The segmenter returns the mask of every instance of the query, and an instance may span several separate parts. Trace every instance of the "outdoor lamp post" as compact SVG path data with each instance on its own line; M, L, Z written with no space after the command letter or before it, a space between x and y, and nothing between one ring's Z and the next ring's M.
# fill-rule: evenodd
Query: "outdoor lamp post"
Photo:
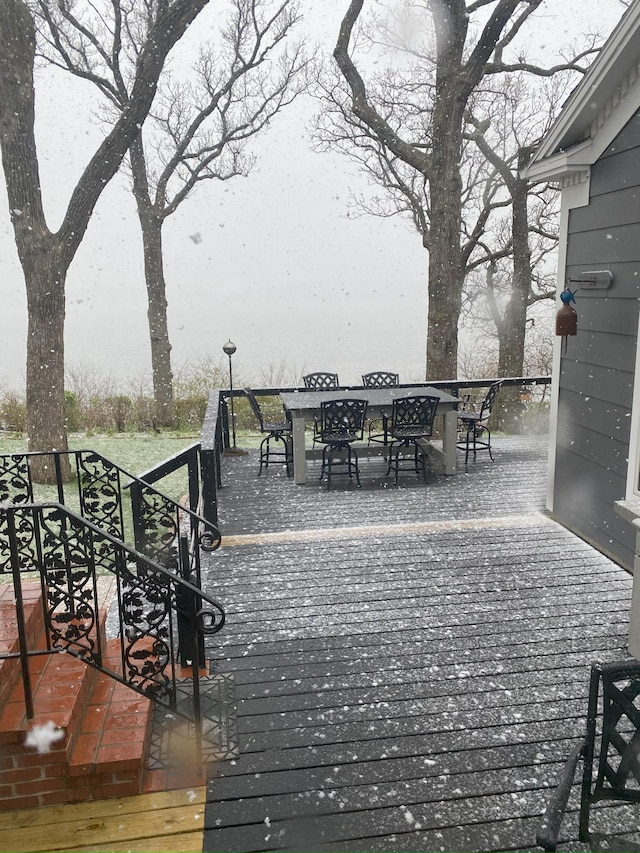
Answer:
M226 454L236 455L240 454L245 455L247 452L237 447L236 442L235 418L234 409L233 381L232 370L232 356L236 351L236 345L229 339L223 346L223 350L228 357L229 361L230 398L231 404L231 422L233 445L225 450Z

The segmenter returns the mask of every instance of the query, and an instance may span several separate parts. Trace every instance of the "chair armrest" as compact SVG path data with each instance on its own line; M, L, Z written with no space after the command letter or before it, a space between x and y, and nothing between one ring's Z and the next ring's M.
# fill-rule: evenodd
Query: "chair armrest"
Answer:
M583 755L586 743L584 739L576 746L567 759L561 773L558 783L545 811L540 825L536 835L537 844L547 851L555 851L558 841L558 837L574 778L578 761Z

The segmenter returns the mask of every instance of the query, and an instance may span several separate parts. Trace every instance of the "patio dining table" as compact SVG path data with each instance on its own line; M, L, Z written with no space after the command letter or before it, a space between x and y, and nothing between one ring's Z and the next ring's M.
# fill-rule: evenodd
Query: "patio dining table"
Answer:
M290 413L292 421L293 451L293 475L295 484L305 484L307 479L307 457L305 437L305 424L320 414L322 401L341 399L364 399L368 402L367 417L381 417L383 412L390 413L393 400L400 397L426 395L439 397L439 402L436 414L443 416L442 443L442 452L434 449L435 453L441 455L445 474L452 475L456 473L457 408L459 399L440 389L429 386L414 386L408 387L397 386L389 388L368 388L357 390L344 389L323 391L306 391L282 392L280 396L285 409ZM380 445L375 451L367 450L372 453L380 452Z

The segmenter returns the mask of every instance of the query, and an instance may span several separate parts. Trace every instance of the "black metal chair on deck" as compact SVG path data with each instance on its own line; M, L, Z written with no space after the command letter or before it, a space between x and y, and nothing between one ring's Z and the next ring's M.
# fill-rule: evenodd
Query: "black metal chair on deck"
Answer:
M360 486L358 457L351 444L363 438L367 401L358 399L340 399L322 402L319 420L317 426L317 440L324 444L320 480L326 475L329 490L332 476L345 475L351 479L355 473L356 483Z
M397 484L399 472L403 470L413 470L419 475L421 471L426 483L426 455L419 441L432 437L433 425L439 398L435 396L418 395L400 398L393 401L391 413L388 424L388 432L392 439L389 448L387 475L393 470L395 475L395 483ZM405 450L413 447L413 454L409 457L405 454Z
M260 468L257 476L261 476L263 465L266 469L270 463L278 462L286 464L287 476L291 473L290 469L293 461L292 446L291 423L284 418L284 412L282 421L266 421L263 412L253 391L244 387L243 392L248 399L252 410L259 423L261 433L266 434L260 443L259 454ZM271 441L282 444L282 449L277 449L272 446Z
M315 390L330 390L339 388L339 383L338 374L327 372L315 372L302 377L305 388Z
M502 386L502 381L498 381L491 384L478 412L462 410L458 414L458 422L460 430L457 446L465 451L465 467L471 452L475 461L478 450L487 450L492 461L493 461L491 445L491 432L488 423L496 398Z
M368 388L382 388L397 387L399 384L399 374L385 371L376 371L362 375L362 385ZM368 435L368 443L377 442L386 445L388 442L388 427L386 414L380 418L376 418L368 421L367 429Z
M640 664L636 659L619 662L592 665L585 735L570 753L559 779L558 785L550 800L537 833L537 844L550 852L556 849L563 819L579 760L583 761L579 825L579 840L592 845L591 849L622 851L639 848L624 842L624 829L613 809L598 809L598 817L602 819L604 834L590 831L591 806L601 800L640 803ZM637 818L628 829L637 832Z

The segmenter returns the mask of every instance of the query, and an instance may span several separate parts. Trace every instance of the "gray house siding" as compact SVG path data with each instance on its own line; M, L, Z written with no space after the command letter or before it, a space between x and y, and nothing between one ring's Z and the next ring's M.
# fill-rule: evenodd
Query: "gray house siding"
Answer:
M610 289L599 291L582 290L577 283L568 285L575 291L579 335L568 339L567 351L562 357L560 369L553 516L627 568L632 568L635 536L631 528L614 510L614 501L625 499L638 324L638 302L640 295L640 114L635 115L591 169L589 205L570 211L567 251L566 279L579 279L586 270L609 269L615 278Z

